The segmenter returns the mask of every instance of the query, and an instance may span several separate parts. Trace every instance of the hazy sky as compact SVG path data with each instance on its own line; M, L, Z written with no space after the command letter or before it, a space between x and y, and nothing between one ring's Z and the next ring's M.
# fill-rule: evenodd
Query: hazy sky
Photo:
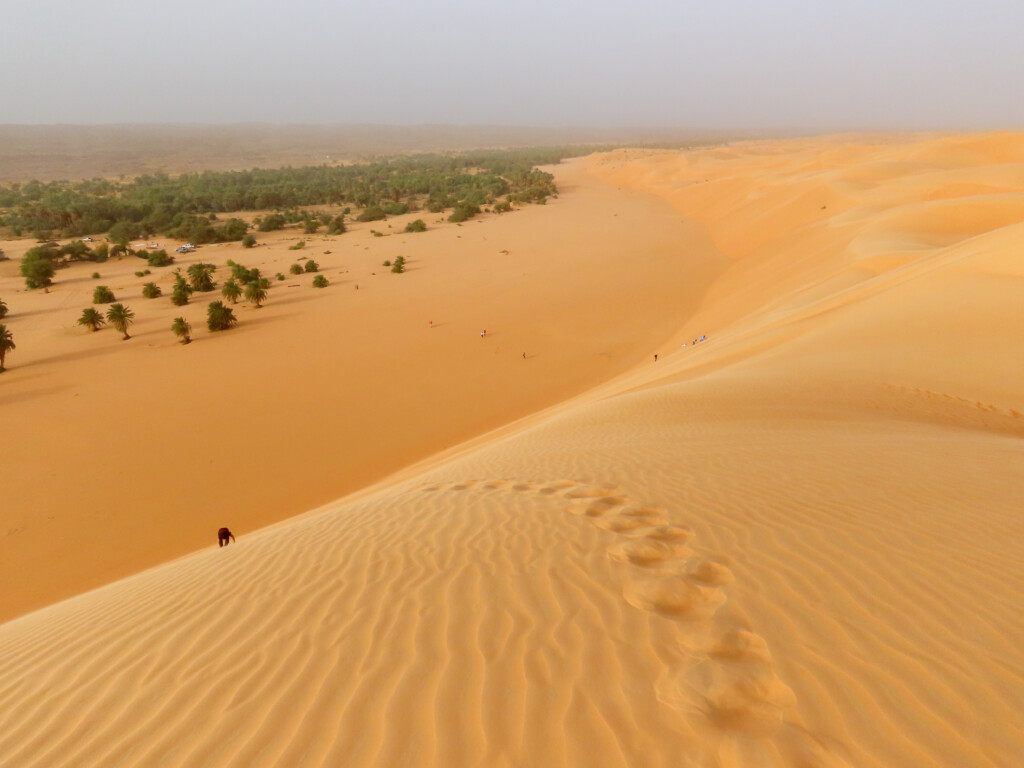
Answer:
M254 2L250 0L0 0L0 123L241 122L658 126L769 130L1024 128L1024 0L634 0L628 3L597 0L398 0Z

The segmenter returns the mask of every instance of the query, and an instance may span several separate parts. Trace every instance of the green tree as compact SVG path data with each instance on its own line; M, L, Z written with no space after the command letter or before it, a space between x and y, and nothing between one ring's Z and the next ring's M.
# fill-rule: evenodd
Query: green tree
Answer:
M134 321L134 312L120 303L114 303L107 309L107 320L119 331L123 333L123 340L131 339L128 333L128 328Z
M216 285L212 278L213 273L216 268L214 264L200 263L190 265L187 271L189 283L193 291L202 292L206 292L214 290Z
M177 272L171 298L173 304L177 306L182 306L188 303L192 290L182 275Z
M27 251L21 262L21 273L24 278L28 289L47 288L52 284L55 271L54 261L58 254L55 249L45 246L38 246Z
M143 285L142 294L145 298L152 299L156 298L162 295L161 289L153 282L148 282Z
M261 280L256 280L247 284L245 288L245 296L247 300L254 304L256 308L260 308L262 304L266 299L268 291Z
M93 332L97 331L105 322L103 315L91 306L82 311L81 316L77 319L77 324L87 327Z
M192 341L190 337L191 331L191 325L182 317L178 317L173 320L171 328L172 332L181 339L181 344L188 344Z
M99 285L94 288L92 300L93 304L107 304L116 301L115 295L107 286Z
M329 282L327 278L322 274L317 274L312 283L313 287L319 288L323 288L329 286Z
M233 304L237 303L238 298L242 295L242 289L233 278L226 281L222 287L222 296Z
M244 248L253 248L256 244L256 238L251 234L246 234L242 239L241 243Z
M4 325L0 324L0 372L5 371L4 364L5 358L7 353L16 348L13 338L12 332Z
M208 309L208 318L207 322L208 328L211 332L227 330L237 322L232 310L219 301L214 301L209 304Z

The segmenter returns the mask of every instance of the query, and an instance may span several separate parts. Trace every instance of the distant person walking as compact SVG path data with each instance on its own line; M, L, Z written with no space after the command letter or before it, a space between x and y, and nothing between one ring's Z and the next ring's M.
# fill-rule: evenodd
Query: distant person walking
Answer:
M482 330L480 334L480 337L483 338L485 337L487 332L486 330Z
M658 355L656 352L654 355L654 362L657 362L658 360Z
M218 537L219 547L227 546L230 542L234 542L235 538L231 531L226 527L221 527L218 532Z

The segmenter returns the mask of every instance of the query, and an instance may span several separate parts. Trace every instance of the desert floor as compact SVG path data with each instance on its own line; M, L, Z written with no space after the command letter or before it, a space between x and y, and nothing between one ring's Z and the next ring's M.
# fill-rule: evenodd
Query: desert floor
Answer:
M0 263L0 289L18 345L0 382L7 448L3 466L2 613L0 628L0 765L26 766L1013 766L1024 752L1024 535L1020 505L1024 483L1024 135L845 137L745 143L685 152L611 152L558 166L559 199L459 226L435 223L422 235L395 235L411 216L305 240L332 285L316 291L309 275L275 284L262 310L239 305L237 329L208 335L200 295L181 311L166 299L142 300L139 260L71 266L48 295L19 291L16 262ZM139 316L130 341L73 324L96 282L109 285ZM297 233L282 233L249 252L235 246L206 247L182 262L237 260L272 274L292 264ZM167 329L178 313L192 321L197 340L181 347ZM222 551L210 543L217 527L230 524L239 540ZM409 272L394 276L379 264L402 253Z

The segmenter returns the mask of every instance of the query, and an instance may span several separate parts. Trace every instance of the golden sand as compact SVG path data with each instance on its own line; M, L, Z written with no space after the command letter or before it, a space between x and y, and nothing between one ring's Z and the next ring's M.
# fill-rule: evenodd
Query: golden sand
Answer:
M745 144L685 153L615 152L559 168L560 198L548 206L416 236L376 238L355 231L324 247L328 290L274 288L266 309L243 309L238 329L177 347L167 329L176 309L129 300L140 316L136 338L121 344L111 330L89 335L71 324L93 283L64 272L51 295L8 294L15 277L0 282L19 346L0 384L10 455L5 459L4 560L8 615L152 564L152 569L0 624L0 763L13 765L252 766L1013 766L1024 751L1021 493L1024 488L1023 356L1024 138L1013 134L877 140L853 137ZM284 241L244 254L219 250L271 272L289 263ZM121 299L140 287L127 264L98 267ZM410 258L408 275L383 274L376 265L399 252ZM254 528L360 487L360 492L257 532ZM226 550L209 545L222 523L240 535ZM184 308L198 326L200 304Z

